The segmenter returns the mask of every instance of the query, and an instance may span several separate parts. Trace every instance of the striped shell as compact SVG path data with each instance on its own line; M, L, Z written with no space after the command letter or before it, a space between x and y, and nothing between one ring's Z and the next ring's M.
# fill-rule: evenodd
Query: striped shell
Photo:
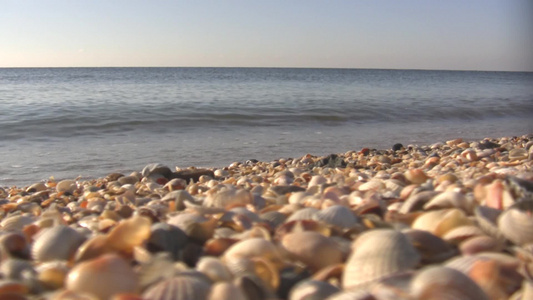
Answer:
M419 263L421 258L419 253L411 244L408 238L400 232L386 229L370 230L362 234L353 244L353 250L346 263L345 270L342 277L342 283L344 288L349 288L368 283L382 278L391 274L412 269Z
M177 276L157 283L147 289L142 295L142 299L147 300L186 300L190 299L201 300L206 300L210 291L211 286L210 283L200 278L189 276Z
M61 225L45 229L39 233L33 245L32 252L33 258L38 261L43 262L54 260L68 260L73 257L79 246L85 241L85 237L81 233L70 227Z

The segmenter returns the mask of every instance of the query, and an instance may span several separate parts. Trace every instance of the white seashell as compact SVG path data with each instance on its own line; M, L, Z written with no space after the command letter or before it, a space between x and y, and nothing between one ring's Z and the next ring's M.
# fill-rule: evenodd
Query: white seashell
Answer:
M319 221L345 229L349 229L355 226L359 221L353 212L348 208L344 206L338 205L333 205L314 214L313 219Z
M286 220L285 223L286 223L297 220L313 220L315 216L319 211L319 210L313 207L308 207L298 210L290 215Z
M500 216L498 220L498 227L501 232L506 238L512 242L517 245L522 245L528 243L533 242L533 216L519 209L515 208L511 208L503 212Z
M331 265L341 263L343 259L343 254L336 242L327 237L326 237L319 233L311 231L302 231L304 232L289 233L282 238L281 243L285 249L289 252L291 257L302 262L315 271Z
M358 190L362 192L373 191L379 191L383 190L386 186L385 185L381 180L377 179L371 179L371 180L365 183L364 183L358 187Z
M314 175L310 180L308 184L308 187L317 186L323 185L323 184L327 183L327 178L321 175Z
M253 199L252 194L247 190L242 189L238 189L233 186L229 185L218 185L213 188L207 192L208 196L204 199L204 205L210 207L216 207L229 209L236 206L244 206L248 204L253 204Z
M6 218L5 218L0 222L0 226L1 226L3 231L22 231L23 227L30 224L34 222L34 218L24 215L13 215Z
M230 281L233 277L228 268L224 265L220 259L213 257L202 257L198 262L196 266L196 270L200 271L209 277L213 282L224 281Z
M446 191L437 195L424 205L424 210L438 209L443 208L460 208L470 213L472 212L474 201L468 201L466 197L462 193L453 191Z
M218 282L213 285L211 289L210 293L208 297L209 300L248 300L247 296L244 293L241 288L232 283L226 282Z
M294 300L317 299L325 299L330 296L340 291L339 288L327 282L315 280L305 280L298 283L290 290L289 295L289 300Z
M32 257L39 262L43 262L55 260L68 260L72 258L80 245L85 241L85 237L76 230L66 226L61 225L42 230L38 235L32 247Z
M187 300L191 299L200 300L206 300L210 291L211 286L209 282L200 278L193 276L178 275L178 276L157 283L148 288L142 295L142 300Z
M405 235L397 231L385 229L378 229L366 232L357 238L352 247L354 249L347 260L344 272L342 276L342 284L345 289L372 282L391 274L412 269L419 263L421 258L419 253L411 244Z

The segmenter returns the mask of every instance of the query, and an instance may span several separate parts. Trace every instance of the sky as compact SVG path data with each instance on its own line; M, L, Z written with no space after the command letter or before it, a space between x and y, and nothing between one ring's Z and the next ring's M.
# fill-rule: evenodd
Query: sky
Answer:
M522 71L533 71L533 0L366 0L323 1L313 0L211 0L187 0L0 0L0 67L266 67L363 68Z

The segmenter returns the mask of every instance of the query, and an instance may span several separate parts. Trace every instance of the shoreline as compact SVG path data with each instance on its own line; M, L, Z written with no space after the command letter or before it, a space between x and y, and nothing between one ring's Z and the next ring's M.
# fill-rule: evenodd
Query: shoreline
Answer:
M130 174L112 173L100 178L81 180L74 178L33 183L20 187L0 188L1 209L0 234L1 273L17 296L65 299L87 295L105 300L133 293L132 299L155 299L164 290L186 285L192 288L177 290L184 299L252 299L260 293L263 299L285 299L311 293L317 297L335 299L357 291L376 298L384 292L397 298L422 299L430 293L467 293L472 299L509 298L533 292L531 269L533 237L533 133L519 137L486 138L478 141L465 141L459 138L422 146L396 144L386 151L366 148L319 157L308 154L294 159L283 158L268 162L253 160L233 163L224 168L196 168L172 169L165 165L154 163ZM433 278L443 278L446 288L441 287ZM17 268L29 270L23 277Z

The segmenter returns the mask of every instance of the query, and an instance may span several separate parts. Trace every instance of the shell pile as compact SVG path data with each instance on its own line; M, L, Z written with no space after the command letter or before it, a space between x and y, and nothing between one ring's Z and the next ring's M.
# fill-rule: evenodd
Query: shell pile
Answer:
M457 139L427 146L395 145L394 150L376 150L366 149L322 157L308 155L295 159L280 159L269 163L252 160L218 169L171 169L160 164L151 164L129 175L116 173L94 180L49 180L21 188L0 188L0 299L134 299L157 300L184 299L212 300L217 299L378 299L533 299L533 135L469 142Z

